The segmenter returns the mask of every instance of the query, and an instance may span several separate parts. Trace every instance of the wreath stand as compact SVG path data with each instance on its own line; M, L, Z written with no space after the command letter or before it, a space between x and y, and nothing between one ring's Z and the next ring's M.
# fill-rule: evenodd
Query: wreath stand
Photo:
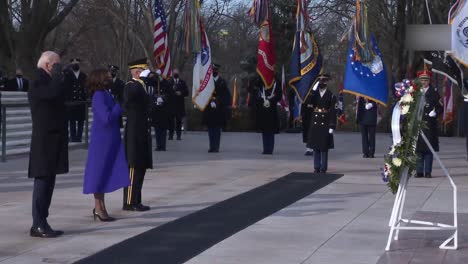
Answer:
M444 230L448 230L453 231L453 234L438 247L441 249L447 249L456 250L458 247L458 232L457 187L448 171L431 145L424 133L420 130L420 134L429 148L442 169L446 177L448 178L453 189L453 225L416 220L402 218L403 211L406 197L408 182L409 181L408 168L404 168L401 176L398 190L396 196L389 223L390 231L387 243L385 250L389 252L392 239L398 240L399 230L427 230L431 231ZM447 245L452 241L453 241L453 245Z

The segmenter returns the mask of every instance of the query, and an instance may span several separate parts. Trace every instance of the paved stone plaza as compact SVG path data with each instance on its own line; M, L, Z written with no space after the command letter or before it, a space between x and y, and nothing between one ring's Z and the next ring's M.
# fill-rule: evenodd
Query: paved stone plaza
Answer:
M71 263L138 234L269 182L293 172L310 172L313 168L311 158L303 155L304 148L300 134L281 134L277 136L274 156L261 155L261 139L258 133L223 133L220 153L207 153L208 140L206 132L187 132L181 141L168 141L168 152L154 152L155 170L148 171L143 188L143 201L152 207L151 211L140 213L122 211L122 191L106 195L109 213L120 220L110 223L94 222L92 216L93 198L82 194L82 178L87 151L83 149L72 150L70 154L71 172L58 177L48 222L55 228L65 230L65 235L56 239L41 239L29 237L28 233L31 223L32 180L26 178L28 157L18 157L0 165L0 263ZM390 134L378 134L376 159L362 159L360 133L336 133L335 148L330 154L329 173L345 174L342 178L213 246L187 262L191 264L296 264L432 263L468 263L468 243L468 180L464 138L441 138L441 158L458 184L459 192L460 249L456 251L439 250L438 246L448 235L444 232L402 231L399 241L393 243L391 252L384 251L389 230L388 223L394 197L381 180L380 171L384 154L390 144ZM416 215L423 219L449 221L452 208L451 189L438 164L434 163L433 179L411 179L406 206L406 216Z

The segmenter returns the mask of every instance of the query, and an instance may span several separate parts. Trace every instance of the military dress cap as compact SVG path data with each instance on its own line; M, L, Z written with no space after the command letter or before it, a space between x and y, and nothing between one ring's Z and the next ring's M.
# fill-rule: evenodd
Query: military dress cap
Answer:
M70 58L70 63L75 64L79 64L81 61L81 59L77 58L72 58L71 60Z
M119 67L115 65L108 65L109 70L117 70L115 71L119 70Z
M214 63L211 65L213 66L213 70L219 70L221 67L221 65Z
M430 79L432 76L432 72L431 72L427 70L421 70L423 71L418 71L417 73L417 77L420 79Z
M141 58L128 63L129 69L134 69L139 68L144 69L148 68L147 59L145 58Z
M330 75L327 73L320 73L317 78L320 80L328 80L330 79Z

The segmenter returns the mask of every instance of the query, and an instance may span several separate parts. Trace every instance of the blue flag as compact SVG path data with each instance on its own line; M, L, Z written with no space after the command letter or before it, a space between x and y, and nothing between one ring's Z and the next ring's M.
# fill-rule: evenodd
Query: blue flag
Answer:
M294 99L293 117L293 120L296 120L301 114L301 108L302 104L299 98L297 97L299 96L295 96Z
M314 83L322 67L322 57L319 51L319 49L314 37L310 32L307 21L308 17L306 10L302 8L303 4L303 0L298 1L297 17L297 29L294 41L290 65L290 79L289 83L295 92L300 101L304 102L309 94Z
M345 92L373 100L381 104L386 105L388 101L388 84L386 70L380 51L378 50L377 43L372 35L371 38L373 49L375 55L370 63L364 63L361 61L356 59L357 55L353 49L354 39L354 35L350 41L348 56L345 73L344 82L344 92Z

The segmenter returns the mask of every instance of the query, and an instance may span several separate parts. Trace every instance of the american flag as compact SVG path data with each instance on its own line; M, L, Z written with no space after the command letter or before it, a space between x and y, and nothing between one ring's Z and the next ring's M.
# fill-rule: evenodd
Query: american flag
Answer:
M168 78L172 75L171 66L170 51L168 45L167 24L165 16L163 7L162 0L155 0L154 11L154 15L155 19L154 24L154 44L153 51L155 61L157 66L161 71L163 77Z

